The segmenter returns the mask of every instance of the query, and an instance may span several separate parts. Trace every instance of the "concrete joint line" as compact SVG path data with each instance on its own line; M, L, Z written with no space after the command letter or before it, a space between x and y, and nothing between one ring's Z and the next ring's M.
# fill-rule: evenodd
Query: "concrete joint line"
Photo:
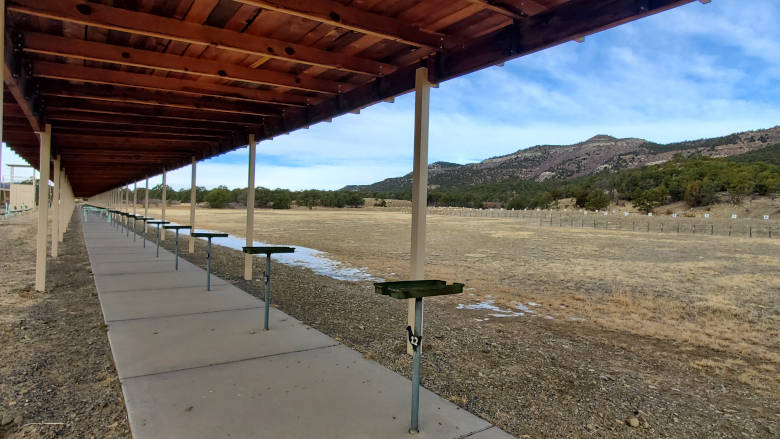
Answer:
M230 309L218 310L196 312L176 314L142 317L123 319L108 320L106 323L122 322L129 321L144 320L155 319L172 318L176 317L218 313L225 312L240 311L256 309L263 309L263 306L251 306L253 307L234 308Z
M473 437L473 436L486 431L494 427L493 425L490 425L478 430L462 435L455 438L453 439L464 439L469 437Z
M243 362L292 354L317 350L331 348L341 345L339 342L334 344L285 352L260 356L250 357L242 359L213 363L205 365L189 367L145 374L121 378L119 381L123 383L128 380L147 377L199 369Z

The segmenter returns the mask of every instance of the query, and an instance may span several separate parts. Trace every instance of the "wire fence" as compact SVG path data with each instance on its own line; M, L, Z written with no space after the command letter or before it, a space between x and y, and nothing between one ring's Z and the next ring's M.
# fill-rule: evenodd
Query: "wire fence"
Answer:
M496 218L514 218L525 225L536 225L540 227L562 227L641 232L653 232L657 233L711 235L756 238L777 238L780 233L780 221L763 215L759 218L721 218L705 217L703 213L696 217L676 215L647 216L635 213L616 212L612 213L606 212L531 210L481 209L436 207L428 207L428 213L435 215Z

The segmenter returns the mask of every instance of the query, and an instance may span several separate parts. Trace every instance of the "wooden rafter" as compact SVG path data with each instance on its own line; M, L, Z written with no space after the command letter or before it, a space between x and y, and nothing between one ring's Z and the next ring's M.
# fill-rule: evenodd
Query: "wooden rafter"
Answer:
M237 2L316 21L366 34L373 35L386 39L404 43L419 47L438 48L444 48L458 43L458 39L434 32L425 31L409 23L330 0L309 1L305 0L236 0Z
M204 110L204 113L215 112L246 114L260 116L278 116L282 113L275 107L264 104L258 104L239 101L222 100L211 98L174 95L159 92L109 86L78 85L68 84L64 86L58 83L44 82L41 86L41 95L46 96L53 96L86 99L98 101L119 102L196 110Z
M20 13L142 35L156 37L255 55L375 76L381 76L395 70L395 66L367 59L336 54L311 47L194 23L77 0L14 0L8 4L8 10Z
M70 97L51 97L46 99L46 107L48 111L67 110L80 111L107 114L150 116L168 119L175 119L221 123L254 127L262 126L262 118L249 114L207 111L166 107L152 107L143 104L121 103L109 101L97 101L89 99L77 99Z
M315 92L334 94L350 88L348 84L268 70L251 69L242 66L203 59L161 53L153 51L136 49L126 47L60 37L41 33L27 32L24 36L24 52L62 56L71 58L112 63L122 65L165 70L176 72L193 74L215 78L229 79L256 84L276 86Z
M534 0L466 0L471 3L479 5L488 10L494 11L506 16L517 19L522 19L523 17L535 15L549 9Z
M321 98L244 87L240 87L218 84L212 82L181 79L126 72L124 71L85 67L77 65L40 61L34 63L33 68L34 75L43 78L70 80L99 84L132 87L153 90L175 92L190 95L209 96L244 100L291 106L302 106L320 102Z

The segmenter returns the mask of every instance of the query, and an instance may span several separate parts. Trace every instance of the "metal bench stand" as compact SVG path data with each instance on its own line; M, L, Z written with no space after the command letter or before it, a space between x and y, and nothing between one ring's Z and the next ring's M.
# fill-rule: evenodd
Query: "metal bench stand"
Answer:
M270 294L271 268L271 254L276 253L293 253L295 249L293 247L275 246L254 246L250 247L243 247L243 252L249 254L266 254L266 270L264 274L265 290L265 312L264 329L269 330L268 320L269 322Z
M164 224L168 224L171 222L167 221L156 220L154 221L148 221L148 224L152 224L157 226L156 237L156 257L159 257L159 253L160 233L160 226Z
M210 291L210 282L211 260L211 242L212 238L221 237L228 237L227 233L196 232L195 232L191 232L191 238L207 238L207 291Z
M183 229L187 230L191 229L191 226L185 225L164 225L162 229L171 229L175 230L175 270L178 270L178 262L179 256L178 258L179 236L179 230Z
M411 414L411 420L410 433L419 433L419 397L422 327L422 298L427 297L462 293L464 285L460 283L454 283L448 286L445 281L437 280L422 280L418 281L408 281L375 283L375 292L398 299L415 299L415 326L413 332L411 327L407 326L408 339L414 350L413 365Z

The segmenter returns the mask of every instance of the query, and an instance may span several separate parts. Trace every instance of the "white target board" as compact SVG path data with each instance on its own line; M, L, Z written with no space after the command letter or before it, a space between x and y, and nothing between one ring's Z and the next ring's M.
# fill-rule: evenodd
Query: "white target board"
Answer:
M678 214L677 216L677 213L673 213L672 216L673 218L677 218Z
M710 214L709 213L705 213L704 216L704 218L710 218Z
M763 219L765 220L769 220L770 216L769 218L769 215L763 215Z
M737 219L737 214L732 214L731 217L733 219Z
M652 211L651 213L650 211L648 214L648 217L652 217L653 215Z
M624 212L624 216L627 217L629 216L629 212Z

